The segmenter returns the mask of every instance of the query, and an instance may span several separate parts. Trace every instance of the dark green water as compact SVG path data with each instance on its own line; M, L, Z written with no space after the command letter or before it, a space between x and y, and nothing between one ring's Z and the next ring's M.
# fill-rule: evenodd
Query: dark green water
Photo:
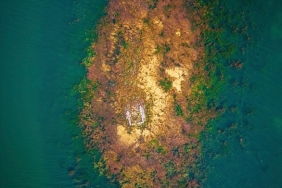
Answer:
M207 165L210 171L207 177L204 187L211 188L223 187L228 188L278 188L282 187L282 86L282 52L282 2L278 0L272 0L264 1L261 0L257 1L228 1L222 5L222 7L238 13L244 9L256 28L249 30L253 43L248 44L245 55L236 57L244 63L242 70L229 69L228 74L231 80L227 88L223 93L221 97L224 105L227 111L220 119L213 123L215 130L206 142L211 152L215 153L214 157L209 159ZM235 113L230 112L231 107L236 107ZM232 84L237 81L237 85Z
M0 0L0 60L1 66L0 73L1 77L0 86L1 90L0 117L0 187L6 188L59 187L81 187L89 183L88 187L109 187L104 177L99 177L97 172L92 170L93 164L83 148L83 143L78 131L71 122L77 113L77 95L70 95L73 86L79 82L85 74L84 69L80 64L81 60L86 56L85 48L89 45L84 39L90 34L86 32L92 28L96 20L102 16L106 1L89 1L85 0L78 3L70 0L51 1L45 0L38 1L34 0L12 0L8 1ZM75 172L72 177L68 174L71 169Z
M83 68L79 64L86 55L84 49L89 45L83 40L89 35L86 31L93 28L95 21L99 19L107 2L95 0L86 0L76 3L70 0L53 1L17 0L6 1L0 0L0 62L1 66L0 140L0 187L6 188L59 187L82 187L89 181L88 187L110 187L105 178L98 176L98 172L93 171L91 160L85 152L78 130L69 122L77 113L76 107L78 95L70 95L71 88L79 82L85 73ZM250 33L254 43L247 47L246 54L237 58L245 61L242 71L230 70L229 74L232 79L241 83L235 87L231 82L227 89L222 95L222 101L227 108L236 107L235 113L227 112L220 119L213 123L216 131L212 134L206 144L216 155L212 158L208 158L207 165L210 172L204 187L211 188L231 187L254 188L282 188L282 73L282 3L278 0L260 1L230 1L222 7L240 12L243 8L249 12L250 17L256 26ZM71 169L76 173L72 176L67 175ZM78 18L79 22L72 22Z

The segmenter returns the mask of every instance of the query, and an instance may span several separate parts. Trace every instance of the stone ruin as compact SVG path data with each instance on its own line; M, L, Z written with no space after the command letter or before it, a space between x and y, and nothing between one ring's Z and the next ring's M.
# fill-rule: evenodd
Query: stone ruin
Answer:
M146 120L145 107L141 104L137 103L139 104L133 105L131 106L126 108L125 112L125 116L129 125L132 126L137 125L139 126L143 124Z

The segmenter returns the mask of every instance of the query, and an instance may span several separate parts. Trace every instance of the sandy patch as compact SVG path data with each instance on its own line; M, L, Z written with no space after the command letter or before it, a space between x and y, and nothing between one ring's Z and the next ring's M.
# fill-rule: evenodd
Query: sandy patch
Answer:
M179 67L173 67L175 68L166 69L165 71L170 77L174 78L172 85L178 92L181 92L181 84L184 79L184 77L188 75L187 71L183 68Z
M151 135L151 132L147 130L143 130L139 129L136 128L129 132L127 128L126 130L126 127L121 125L118 125L117 128L117 134L119 137L119 141L123 144L127 146L134 145L132 144L137 144L136 146L138 146L138 141L141 136L143 136L144 140L146 141L148 137L152 136Z
M141 136L137 134L136 135L136 131L132 131L130 134L125 127L121 125L118 125L117 128L117 134L119 137L120 142L126 145L131 145L137 142L139 137Z
M159 129L160 124L164 121L165 117L165 110L168 105L168 98L172 98L166 94L162 88L158 85L157 74L157 70L160 64L156 57L157 56L153 56L149 62L147 63L142 64L138 76L139 84L138 86L146 92L146 100L151 102L152 105L150 110L151 110L150 128L152 132L157 133Z

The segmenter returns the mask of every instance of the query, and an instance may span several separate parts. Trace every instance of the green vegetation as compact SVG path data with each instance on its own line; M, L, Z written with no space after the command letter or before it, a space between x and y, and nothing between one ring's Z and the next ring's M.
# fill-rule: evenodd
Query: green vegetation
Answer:
M184 115L181 105L177 102L176 98L176 94L173 95L174 103L174 111L176 116L184 117L182 116Z
M183 112L181 106L177 103L174 104L174 109L176 116L183 116Z
M158 1L159 0L152 0L152 2L149 6L149 9L155 9L157 5Z
M162 154L166 154L167 152L164 148L158 141L159 140L154 139L150 141L149 144L153 147L156 152Z
M167 44L165 44L161 46L157 45L156 49L155 50L155 54L157 54L161 53L165 54L171 50L170 46Z
M170 90L171 86L172 86L172 82L169 80L167 80L169 79L165 77L164 79L159 81L160 86L164 89L164 91L168 92L166 91Z
M170 178L174 177L175 176L177 171L175 165L172 161L169 162L163 165L165 169L167 172L167 177Z
M191 27L198 28L196 27L209 26L202 29L201 35L201 39L196 46L204 46L205 55L199 60L195 66L190 80L191 84L192 95L187 98L187 110L189 113L185 117L188 124L199 124L203 126L204 130L200 134L194 135L189 134L188 136L191 137L196 138L201 146L202 153L205 158L213 157L219 153L219 149L223 154L229 151L227 143L218 141L223 139L219 136L225 134L225 130L217 128L217 123L212 123L212 119L225 112L225 102L220 97L230 81L230 69L235 67L237 72L245 68L244 67L241 59L243 50L245 38L248 38L247 29L248 25L245 18L246 14L235 12L230 8L228 9L224 8L226 1L214 0L216 1L197 0L198 4L194 4L193 10L201 17L201 22L193 22ZM200 179L197 171L189 172L189 179ZM216 148L207 142L206 143L206 138L214 138L216 143L217 141ZM191 149L191 145L185 145L183 149L185 153L189 153ZM199 170L203 171L205 169L204 164L200 165ZM187 6L191 7L191 3ZM232 66L229 62L233 62ZM213 151L217 150L217 154Z
M85 67L85 68L89 68L92 64L91 59L96 55L94 51L90 46L88 49L87 47L87 57L82 60L82 65L86 66Z
M164 146L159 145L156 149L156 151L157 153L166 154L166 150L162 147Z
M172 8L170 4L166 5L164 8L166 17L169 18L170 14Z
M165 78L164 79L159 81L160 86L164 89L163 90L167 91L171 88L172 84L171 80L170 82L169 79Z
M104 160L103 157L99 156L101 157L97 157L98 159L99 160L95 160L94 164L94 168L99 170L99 174L100 176L105 175L108 170L108 169Z
M150 19L148 18L144 18L143 21L144 23L149 25L150 21Z
M92 82L88 79L86 77L84 78L83 78L81 82L76 86L74 88L75 91L79 92L79 93L81 97L82 101L86 102L90 102L90 101L94 94L98 89L99 85L99 82Z

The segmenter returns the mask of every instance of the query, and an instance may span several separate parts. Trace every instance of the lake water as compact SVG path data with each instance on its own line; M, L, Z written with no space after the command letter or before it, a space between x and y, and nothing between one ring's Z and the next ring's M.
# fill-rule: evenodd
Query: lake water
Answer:
M112 187L104 177L99 176L97 171L93 170L91 160L83 148L83 144L79 132L71 122L77 113L77 95L70 95L73 86L79 82L85 74L84 68L79 64L86 55L85 49L89 44L85 40L96 21L100 18L107 1L90 0L76 1L67 0L53 1L43 0L39 1L33 0L22 1L18 0L0 0L0 60L1 66L0 141L0 187L10 188L55 187ZM213 124L217 130L224 130L224 133L216 132L207 141L207 145L218 154L212 158L207 158L207 165L210 172L204 187L211 188L231 187L252 188L282 188L282 78L281 74L282 68L282 3L278 0L258 1L231 1L225 6L240 10L243 6L250 13L252 20L258 28L251 33L254 43L248 46L244 59L243 72L230 71L231 76L243 83L238 86L230 85L223 95L225 104L229 109L234 105L237 109L235 113L227 113ZM236 124L236 128L230 128L232 124Z
M89 156L84 152L82 140L77 129L71 121L77 114L77 95L71 95L71 91L74 85L79 83L85 73L84 68L79 64L86 55L85 49L89 44L85 41L97 19L100 18L107 3L106 1L83 1L77 2L69 0L52 1L44 0L39 1L33 0L22 1L18 0L5 1L0 0L0 41L1 81L0 146L1 150L0 157L0 187L7 188L58 187L81 187L88 184L89 187L106 186L107 182L104 177L100 177L94 169Z
M282 77L281 73L282 69L282 2L278 0L259 1L229 1L222 7L229 7L230 10L239 12L244 9L249 15L255 27L250 33L253 43L248 45L244 57L237 57L245 62L241 71L231 70L229 75L233 81L238 81L239 84L235 86L230 83L222 97L225 105L229 110L233 107L237 108L234 113L226 112L220 119L213 123L216 130L207 142L210 147L212 152L216 152L218 155L212 159L208 159L207 164L210 171L207 177L204 187L211 188L259 188L278 188L282 187L282 84Z

